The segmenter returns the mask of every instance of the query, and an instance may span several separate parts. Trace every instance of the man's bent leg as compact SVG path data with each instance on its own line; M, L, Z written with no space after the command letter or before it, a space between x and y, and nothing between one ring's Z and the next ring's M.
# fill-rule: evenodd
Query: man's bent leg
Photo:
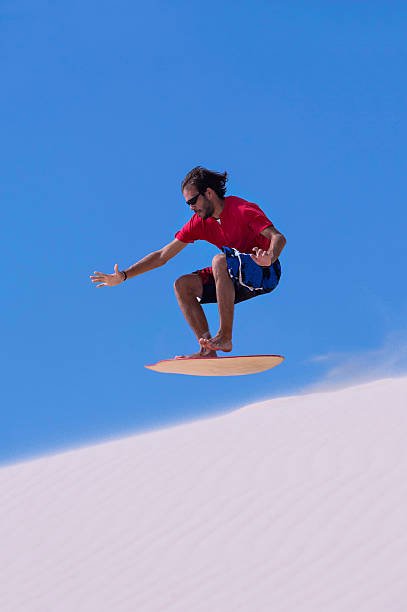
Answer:
M197 337L198 341L202 338L209 339L210 335L208 323L203 309L197 298L201 298L203 293L203 285L202 280L198 274L194 273L185 275L177 279L174 284L174 289L178 303L187 322ZM208 347L201 346L200 352L187 357L216 357L216 351Z
M212 264L213 274L215 280L220 322L220 326L217 335L208 340L204 338L200 339L201 346L215 350L220 350L229 353L232 349L232 335L234 312L235 288L227 268L226 256L223 254L219 254L214 257Z

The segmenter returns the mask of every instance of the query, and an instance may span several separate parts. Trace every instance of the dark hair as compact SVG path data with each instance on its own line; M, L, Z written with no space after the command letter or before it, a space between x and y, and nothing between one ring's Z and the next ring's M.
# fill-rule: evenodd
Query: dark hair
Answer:
M214 190L219 197L223 199L226 193L226 183L228 179L227 172L219 173L212 171L200 166L197 166L188 173L182 182L181 190L183 191L187 185L195 185L199 192L203 194L208 187Z

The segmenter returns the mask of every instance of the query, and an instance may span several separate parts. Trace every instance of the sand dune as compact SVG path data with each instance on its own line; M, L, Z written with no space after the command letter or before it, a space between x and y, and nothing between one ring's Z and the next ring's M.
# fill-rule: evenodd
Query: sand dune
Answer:
M252 405L225 416L137 436L3 468L0 472L0 611L5 612L129 612L349 612L406 612L407 604L407 378L382 380L337 391L283 398Z

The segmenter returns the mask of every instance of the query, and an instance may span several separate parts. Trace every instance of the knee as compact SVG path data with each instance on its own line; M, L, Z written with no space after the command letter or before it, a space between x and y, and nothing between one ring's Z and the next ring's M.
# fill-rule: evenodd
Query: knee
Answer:
M218 273L227 270L226 257L226 255L222 253L223 254L219 254L215 255L212 261L212 268L214 273Z
M198 285L202 282L197 274L188 274L182 276L175 280L174 285L174 291L177 296L183 296L195 294L199 294L200 287Z
M183 275L175 280L174 285L174 290L177 295L184 293L188 285L187 280L187 275Z

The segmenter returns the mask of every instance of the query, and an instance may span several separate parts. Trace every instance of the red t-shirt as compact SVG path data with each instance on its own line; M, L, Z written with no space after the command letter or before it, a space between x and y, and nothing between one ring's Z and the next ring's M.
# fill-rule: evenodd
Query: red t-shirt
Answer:
M234 196L227 196L224 201L224 207L219 221L214 218L202 219L196 214L175 234L175 238L186 243L192 243L196 240L205 240L220 248L226 245L243 253L250 253L255 246L266 251L270 245L270 239L260 234L262 230L273 225L258 205Z

